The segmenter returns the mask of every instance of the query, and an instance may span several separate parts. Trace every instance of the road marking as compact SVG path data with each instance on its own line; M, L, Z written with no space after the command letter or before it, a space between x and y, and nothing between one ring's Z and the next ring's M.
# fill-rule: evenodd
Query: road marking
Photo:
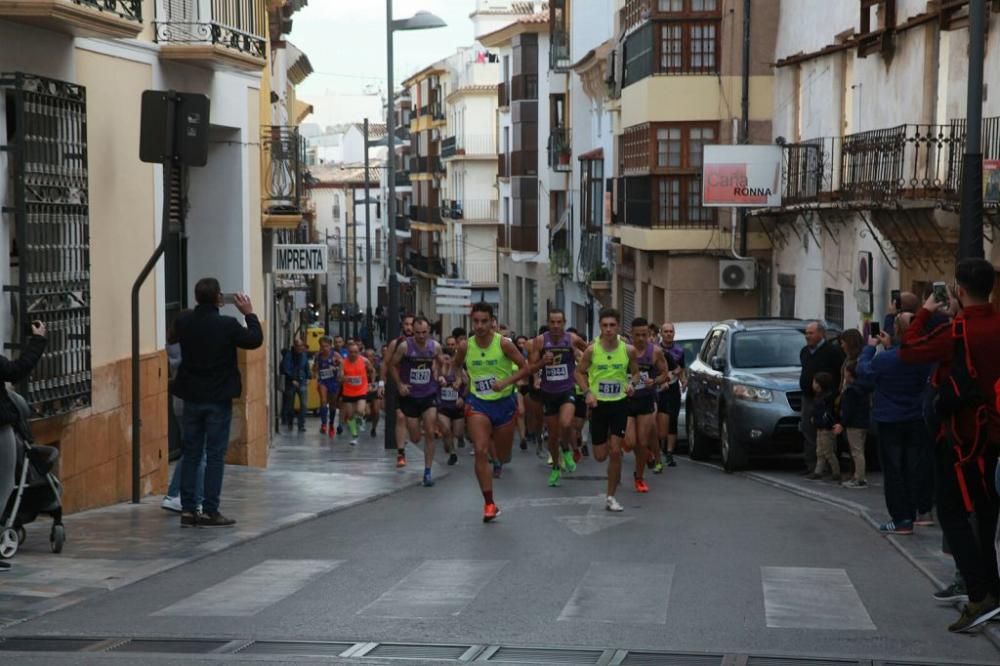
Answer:
M832 569L793 567L761 567L766 623L768 628L782 628L875 631L876 627L844 569Z
M585 515L557 516L553 517L558 521L580 536L588 536L608 528L613 527L632 521L635 517L626 515L609 513L602 504L592 502L588 511Z
M570 506L600 504L605 496L604 495L592 494L594 495L562 497L534 498L517 498L504 501L501 508L505 510L517 508L544 508L558 506Z
M621 623L666 625L667 609L675 568L674 564L629 562L592 562L586 573L559 616L560 621L582 620L609 623Z
M294 594L307 585L312 578L327 573L342 564L342 560L266 560L217 584L152 614L156 616L222 617L242 617L253 616L268 607Z
M450 618L459 615L500 570L507 564L507 560L427 560L373 602L361 610L357 615L378 617L416 619Z

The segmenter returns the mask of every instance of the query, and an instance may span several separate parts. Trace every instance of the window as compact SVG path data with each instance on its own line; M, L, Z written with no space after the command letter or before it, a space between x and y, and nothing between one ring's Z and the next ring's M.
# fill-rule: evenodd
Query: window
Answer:
M582 160L581 165L581 196L583 200L581 209L583 217L582 223L584 230L598 230L603 226L604 198L603 160Z
M658 8L660 12L683 12L683 0L658 0Z
M705 343L701 351L700 360L706 364L710 364L711 360L715 356L724 332L723 329L716 329L706 338Z
M382 229L375 229L375 236L374 259L377 261L381 261L382 251Z
M690 69L701 71L715 71L716 64L717 25L710 23L696 24L690 26Z
M657 129L657 149L658 153L657 166L671 168L680 168L682 165L682 129L678 127Z
M659 181L659 191L658 222L662 225L667 225L679 223L681 219L681 178L664 178Z
M683 73L717 73L720 43L717 38L718 34L719 21L704 22L664 23L659 24L660 37L659 42L660 53L658 73L670 74Z
M674 71L678 71L682 69L683 33L683 27L679 24L661 26L661 45L660 72Z
M658 10L660 13L673 14L684 14L717 13L719 10L719 0L658 0Z
M824 318L828 324L843 328L844 324L844 292L840 290L830 289L825 289L824 306Z
M623 52L624 65L623 86L627 86L637 82L651 75L653 68L653 56L654 52L653 35L653 24L647 24L630 35L626 40Z
M340 221L341 217L341 201L339 195L334 195L334 201L332 210L332 214L334 222Z

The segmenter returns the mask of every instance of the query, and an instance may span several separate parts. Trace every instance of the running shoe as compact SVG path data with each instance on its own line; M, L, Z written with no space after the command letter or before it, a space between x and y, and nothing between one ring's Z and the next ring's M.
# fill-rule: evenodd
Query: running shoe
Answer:
M572 453L574 461L574 462L579 463L582 459L582 455L580 451L575 449Z
M886 534L905 535L911 535L914 533L912 521L906 520L897 522L890 521L879 526L879 531Z
M358 445L359 441L356 435L350 440L350 446L354 447Z
M501 515L501 512L498 506L494 503L490 503L485 505L484 509L483 520L484 523L489 523Z
M561 475L560 468L556 467L551 470L548 480L549 487L558 487L560 483Z
M327 432L327 426L324 422L324 424L322 424L320 430L320 434L326 434Z
M333 440L334 439L336 434L336 430L331 426L328 430L328 435L331 440Z
M493 462L493 479L500 479L502 476L502 471L503 467L501 463L497 462Z
M374 427L373 426L370 432L370 436L373 438L376 437L376 428Z
M852 489L862 489L867 487L868 483L864 480L851 479L842 483L842 487Z
M348 427L350 431L352 437L355 438L358 436L358 427L357 420L352 418L348 423Z
M662 462L663 461L658 461L654 464L653 469L653 473L656 474L662 474L664 466Z
M336 434L339 435L343 434L343 428L342 424L338 424L336 428Z
M638 493L649 493L649 488L643 479L635 479L634 482L635 491Z
M677 464L672 452L665 452L666 467L676 467Z
M396 467L399 468L405 467L407 463L406 458L404 454L397 454L396 463Z
M520 449L525 452L528 448L528 444L526 439L522 438L520 442Z
M608 496L606 502L606 510L612 512L622 512L624 509L614 496Z
M449 456L449 458L447 463L449 466L453 466L458 463L458 458L457 454L453 452Z
M569 451L564 451L562 457L562 466L567 473L572 473L576 471L576 461L574 457L573 452Z
M425 487L432 487L436 484L432 477L431 472L425 471L423 478L422 485Z
M967 632L981 625L997 616L1000 612L1000 606L998 606L997 599L989 594L986 598L979 602L970 602L964 606L959 619L948 627L949 631L959 633Z
M546 465L551 467L552 466L554 461L553 460L551 453L549 453L547 459Z

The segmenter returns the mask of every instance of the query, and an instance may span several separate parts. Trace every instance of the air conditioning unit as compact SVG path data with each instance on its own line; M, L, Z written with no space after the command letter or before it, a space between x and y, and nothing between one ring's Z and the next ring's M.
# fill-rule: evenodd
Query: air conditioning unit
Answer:
M756 260L719 260L719 277L720 291L748 291L756 288Z

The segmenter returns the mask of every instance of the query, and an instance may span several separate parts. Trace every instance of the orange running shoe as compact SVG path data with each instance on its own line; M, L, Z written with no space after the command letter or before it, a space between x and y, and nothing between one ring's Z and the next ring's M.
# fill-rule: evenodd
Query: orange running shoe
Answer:
M485 505L484 509L483 520L484 523L492 522L496 518L501 514L499 507L494 503L490 503Z
M635 484L635 491L638 493L649 493L649 488L643 479L635 479L634 486Z
M326 434L327 432L327 428L326 424L322 424L320 430L320 434Z
M406 460L405 455L397 455L396 462L396 467L401 468L406 466Z

